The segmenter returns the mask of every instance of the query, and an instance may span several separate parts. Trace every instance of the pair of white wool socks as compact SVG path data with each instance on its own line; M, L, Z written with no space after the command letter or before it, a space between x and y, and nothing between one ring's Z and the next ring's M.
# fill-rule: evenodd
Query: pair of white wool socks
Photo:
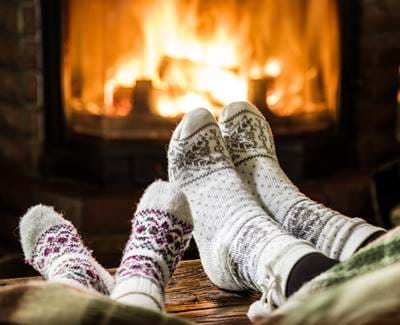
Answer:
M200 108L190 112L184 117L172 135L168 154L169 180L176 183L185 193L190 203L194 224L194 237L198 246L203 266L210 279L219 287L230 290L255 289L264 293L261 304L263 312L283 303L290 273L299 261L311 254L324 254L337 259L343 259L354 253L365 239L381 229L373 227L358 219L354 220L333 212L313 202L300 193L281 170L277 161L271 132L267 123L260 113L252 106L246 103L235 103L224 109L219 126L208 110Z
M83 243L74 226L51 207L38 205L28 210L20 222L20 230L21 242L26 260L31 265L49 281L62 283L84 288L106 295L119 302L154 310L162 310L164 305L164 290L167 283L190 240L193 226L189 206L183 193L175 186L166 182L156 181L146 190L140 201L132 223L132 233L124 251L123 257L114 279L95 259Z
M196 109L185 116L172 135L168 155L170 181L176 183L185 193L190 205L194 222L194 237L198 246L203 267L212 282L221 288L238 291L251 288L266 293L269 309L284 302L287 282L291 270L302 258L317 251L309 242L297 239L281 228L278 223L267 215L243 183L236 171L223 140L219 127L210 112L205 109Z

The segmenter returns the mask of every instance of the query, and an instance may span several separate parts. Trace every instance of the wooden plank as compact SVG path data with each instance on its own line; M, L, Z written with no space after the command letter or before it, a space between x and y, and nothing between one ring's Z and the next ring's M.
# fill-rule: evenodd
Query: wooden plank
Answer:
M178 313L174 313L176 316L181 317L196 323L197 324L251 324L251 323L246 315L249 305L242 305L240 306L221 307L215 308L210 308L202 310L187 311Z
M179 263L177 268L166 289L166 308L167 312L175 314L180 317L202 324L233 324L250 324L246 314L250 304L260 297L258 294L246 292L241 293L237 293L221 290L211 283L204 271L199 260L192 260L190 261L183 261ZM34 279L40 279L40 277L29 277L27 278L19 278L0 280L0 286L11 284L22 283ZM115 269L108 269L112 274L115 273Z

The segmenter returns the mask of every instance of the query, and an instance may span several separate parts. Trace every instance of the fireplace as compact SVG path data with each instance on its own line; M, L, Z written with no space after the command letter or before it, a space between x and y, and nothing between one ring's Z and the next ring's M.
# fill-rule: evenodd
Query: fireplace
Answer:
M217 115L224 105L234 101L251 100L269 117L277 133L296 133L328 128L334 124L337 112L339 72L340 72L338 6L334 1L302 1L283 2L278 0L248 1L199 1L125 0L116 2L111 0L95 1L63 0L62 5L62 82L64 115L69 129L76 133L87 134L110 139L168 139L172 127L185 112L196 107L207 107Z
M377 166L399 157L400 148L395 131L400 129L398 102L400 44L399 23L400 3L394 0L219 1L179 0L15 0L0 2L0 125L0 180L5 186L0 187L0 252L14 243L14 250L19 253L15 232L19 216L31 205L39 202L55 205L69 217L93 244L100 260L109 266L115 265L127 235L133 204L139 199L144 187L157 177L166 179L166 148L170 134L185 110L204 105L217 116L224 104L232 100L248 99L257 105L272 124L280 162L287 173L303 191L314 199L351 216L364 218L373 223L380 223L379 214L374 214L370 192L371 174Z
M163 1L159 0L145 1L127 0L115 2L110 0L96 1L65 0L61 1L43 1L43 23L44 55L48 71L44 76L48 113L46 118L48 126L47 147L49 154L43 162L46 173L99 182L134 183L146 182L157 176L165 176L165 146L174 127L186 111L200 106L209 108L217 117L223 106L233 101L249 100L261 109L270 122L277 137L278 150L281 154L281 162L292 177L299 179L329 171L331 163L320 169L306 162L312 160L312 152L325 145L333 153L342 133L338 132L346 119L341 112L343 97L341 86L349 70L341 71L343 54L347 51L340 36L348 5L333 1L294 1L290 3L279 1Z

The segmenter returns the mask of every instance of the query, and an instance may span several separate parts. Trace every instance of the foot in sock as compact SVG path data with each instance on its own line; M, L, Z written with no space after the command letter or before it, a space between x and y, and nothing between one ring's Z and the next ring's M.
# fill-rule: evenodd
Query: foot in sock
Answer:
M108 295L113 286L113 278L93 257L82 241L74 226L51 207L40 205L30 208L20 221L20 238L26 261L31 265L46 279L53 282L58 282L90 289L106 295Z
M236 169L241 178L265 210L269 212L282 227L296 237L310 242L318 249L328 256L334 259L344 260L353 254L373 233L384 232L384 230L368 224L363 220L358 218L350 218L343 215L311 200L300 192L287 177L280 167L277 158L272 133L268 123L262 114L252 105L246 102L236 102L225 107L220 117L219 123L226 144Z
M132 222L132 233L124 251L123 258L116 274L116 285L110 297L120 302L155 310L163 309L164 303L164 289L170 277L173 273L187 246L192 235L193 224L189 205L184 195L175 185L161 181L157 181L148 187L141 199Z
M215 119L207 110L200 108L187 114L174 132L169 146L168 159L169 179L182 189L189 201L194 222L194 237L198 246L203 267L211 280L218 286L224 289L240 291L241 290L253 289L268 293L269 307L280 304L284 301L289 274L298 261L308 254L319 252L309 243L295 238L285 231L273 220L266 213L255 200L236 172Z

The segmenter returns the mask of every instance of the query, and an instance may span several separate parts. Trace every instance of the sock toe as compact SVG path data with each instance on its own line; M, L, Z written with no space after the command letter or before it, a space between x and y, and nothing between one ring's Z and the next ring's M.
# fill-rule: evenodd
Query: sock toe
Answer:
M205 125L211 123L217 123L210 111L204 108L198 108L193 110L186 114L179 124L175 130L173 134L173 139L182 139L191 135L196 131Z
M233 102L224 107L223 111L221 113L219 120L219 122L223 122L233 117L238 113L245 110L248 111L252 112L262 117L264 117L260 111L253 105L248 102L243 101L239 102Z
M33 250L34 250L36 242L40 235L46 230L50 228L55 225L66 222L64 218L51 207L40 204L30 208L21 219L19 226L21 243L24 254L26 259L31 259Z
M183 192L179 189L177 185L165 181L159 180L151 184L145 191L138 205L137 210L143 210L147 209L160 210L165 211L176 216L176 217L189 224L193 224L193 222L189 204Z

